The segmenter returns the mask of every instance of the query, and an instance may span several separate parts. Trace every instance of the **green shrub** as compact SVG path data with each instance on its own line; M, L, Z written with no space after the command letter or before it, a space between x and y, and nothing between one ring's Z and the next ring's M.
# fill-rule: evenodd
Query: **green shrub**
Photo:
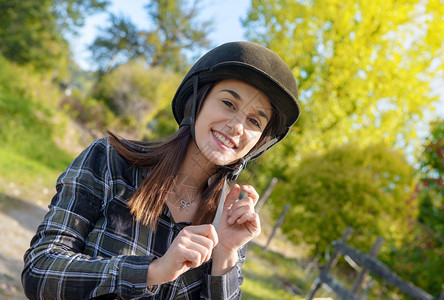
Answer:
M413 282L416 285L438 298L444 287L444 191L443 187L444 173L444 120L436 120L431 123L431 128L430 133L424 144L423 150L419 158L419 162L420 168L419 172L421 179L417 184L416 192L411 196L419 203L419 212L417 222L417 227L411 239L401 247L391 249L387 261L394 271Z
M147 67L135 61L133 61L128 64L119 66L111 72L102 76L94 90L93 97L105 103L113 113L124 121L128 126L133 127L139 124L145 124L159 111L167 106L171 102L175 92L180 82L180 76L160 68Z
M313 246L312 256L322 253L328 246L331 241L340 237L347 226L355 228L351 244L364 251L369 251L372 242L378 236L382 236L392 244L399 247L405 238L409 236L409 223L416 218L416 203L409 200L413 185L413 169L406 161L402 154L391 150L382 145L377 145L361 148L351 145L334 149L324 154L314 154L303 158L299 166L288 177L290 182L278 185L272 195L278 199L284 199L275 204L279 213L285 201L290 202L292 206L286 217L282 230L295 243L306 243Z
M74 90L70 96L65 96L61 102L64 112L74 120L80 123L85 125L90 128L95 128L102 129L108 127L116 121L116 117L106 105L102 102L94 98L82 95L82 92L79 90Z
M388 254L384 259L386 264L401 277L406 279L427 292L438 298L444 289L444 243L432 235L423 228L418 228L409 242L398 248L392 248Z

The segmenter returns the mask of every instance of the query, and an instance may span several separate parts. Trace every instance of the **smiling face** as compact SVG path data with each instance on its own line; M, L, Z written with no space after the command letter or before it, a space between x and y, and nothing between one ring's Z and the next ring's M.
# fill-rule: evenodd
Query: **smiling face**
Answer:
M241 81L229 79L221 81L215 85L205 100L199 113L195 123L195 137L197 146L204 155L212 164L219 165L227 165L235 162L249 153L259 140L269 121L272 115L272 109L269 100L262 92L250 85Z

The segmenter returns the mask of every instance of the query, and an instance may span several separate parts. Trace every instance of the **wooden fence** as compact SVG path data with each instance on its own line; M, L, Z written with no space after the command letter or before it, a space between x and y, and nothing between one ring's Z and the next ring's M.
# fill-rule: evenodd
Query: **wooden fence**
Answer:
M332 255L324 268L321 270L319 275L313 283L307 298L309 300L313 299L317 291L321 288L323 284L327 285L340 299L355 300L360 299L360 290L365 277L370 272L375 276L396 287L403 293L415 299L426 300L437 300L432 296L411 283L401 278L396 274L391 271L388 267L376 259L377 254L384 241L382 238L378 238L369 253L364 253L350 246L346 243L353 230L349 226L346 230L340 240L333 242L334 250ZM353 283L353 287L349 290L341 284L341 283L328 273L330 269L334 266L341 255L350 258L353 262L362 267L360 272ZM438 300L444 300L444 290L443 292Z

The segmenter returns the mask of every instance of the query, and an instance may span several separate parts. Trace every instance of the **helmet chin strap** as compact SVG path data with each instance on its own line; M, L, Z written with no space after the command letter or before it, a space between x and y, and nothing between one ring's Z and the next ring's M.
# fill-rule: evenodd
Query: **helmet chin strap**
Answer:
M235 167L220 166L220 167L229 171L230 171L227 175L227 179L230 180L236 180L240 174L243 169L245 169L247 164L249 160L248 158L241 158L238 162Z

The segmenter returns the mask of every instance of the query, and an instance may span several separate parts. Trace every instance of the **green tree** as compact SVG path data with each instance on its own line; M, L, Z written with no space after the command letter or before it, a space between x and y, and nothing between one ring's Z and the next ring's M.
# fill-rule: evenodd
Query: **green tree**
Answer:
M90 15L100 12L106 9L109 4L110 0L53 0L52 10L57 18L57 22L61 30L71 32L76 32L76 29L84 25L85 18Z
M173 1L153 0L146 5L149 20L153 28L149 30L138 30L130 20L122 16L110 15L108 27L102 28L101 33L89 47L93 58L101 71L107 73L116 65L126 63L132 59L144 57L147 63L154 67L168 68L177 72L183 72L188 66L188 54L201 48L207 47L210 43L207 37L211 27L211 21L198 21L199 0L188 1L180 0Z
M184 72L188 65L187 55L201 48L207 47L210 43L207 37L211 28L211 21L198 21L199 0L177 0L173 1L161 0L152 0L145 6L151 24L153 28L149 30L137 30L135 25L123 17L110 16L110 25L102 30L102 35L96 38L90 48L101 70L109 71L114 66L116 58L120 57L120 63L125 63L129 60L143 55L150 66L168 68L174 71Z
M87 14L91 13L104 8L109 0L83 0L79 1L71 0L59 0L55 1L47 0L38 1L26 0L18 1L0 0L0 52L9 60L22 64L31 63L40 69L48 69L55 70L60 69L66 66L70 55L66 38L68 34L75 32L76 28L81 25Z
M54 61L61 58L67 51L67 43L62 39L58 33L55 15L51 11L52 1L44 0L42 1L0 1L0 51L6 58L21 64L26 63L33 62L40 67L47 68L51 66Z
M282 144L295 145L295 149L282 161L281 154L273 161L285 167L298 164L298 154L320 149L327 149L339 144L354 143L364 145L377 141L403 148L416 138L416 126L423 114L437 98L436 92L432 91L430 85L443 69L444 48L441 37L444 31L444 6L440 0L411 0L407 1L385 0L368 1L364 0L348 1L333 0L309 1L287 0L283 1L263 0L254 0L244 23L248 39L264 44L282 56L289 64L299 82L301 103L303 111L298 127Z
M425 143L424 150L420 159L421 169L422 173L429 178L433 178L438 179L442 181L444 180L444 120L440 119L435 121L430 124L431 126L430 134Z
M442 119L431 123L431 129L430 134L424 143L423 150L419 159L421 167L419 173L421 178L417 184L416 190L412 197L419 205L419 212L416 227L411 236L409 242L398 248L392 250L387 260L389 265L400 275L411 280L415 285L419 286L433 295L438 298L444 287L444 275L442 271L444 267L444 147L444 122Z
M420 212L418 220L435 232L444 242L444 120L439 120L431 123L431 131L429 136L426 141L420 162L422 178L418 186L418 195L420 206Z
M340 237L347 226L352 226L355 230L352 243L361 249L370 249L372 241L371 237L381 236L389 240L390 244L399 246L408 235L410 222L416 219L416 204L410 201L410 195L414 186L413 178L413 169L407 162L402 153L391 150L381 144L368 146L364 148L353 145L345 145L328 151L324 154L311 154L304 157L298 167L288 175L289 182L275 189L273 197L282 198L292 206L286 217L286 221L281 229L294 243L305 243L313 247L312 255L321 254L333 239Z
M211 44L207 37L211 28L211 21L198 21L197 19L199 8L199 0L185 1L187 0L177 0L173 1L163 0L152 0L146 7L150 19L154 25L154 29L143 32L144 41L143 45L145 54L149 63L153 66L157 66L168 67L175 71L184 71L188 65L186 56L184 51L193 51L203 47L207 47Z
M93 60L99 67L102 72L108 73L118 60L121 63L125 63L132 59L136 58L141 55L140 46L140 40L136 26L128 19L123 16L117 16L110 13L109 18L110 25L106 28L101 28L100 34L89 47L89 49L92 53Z
M426 291L438 299L444 288L444 274L442 271L444 268L444 251L443 242L438 239L422 228L415 228L412 233L408 242L404 243L402 247L390 249L390 253L385 257L384 262L397 274L403 278L407 279L415 285Z

